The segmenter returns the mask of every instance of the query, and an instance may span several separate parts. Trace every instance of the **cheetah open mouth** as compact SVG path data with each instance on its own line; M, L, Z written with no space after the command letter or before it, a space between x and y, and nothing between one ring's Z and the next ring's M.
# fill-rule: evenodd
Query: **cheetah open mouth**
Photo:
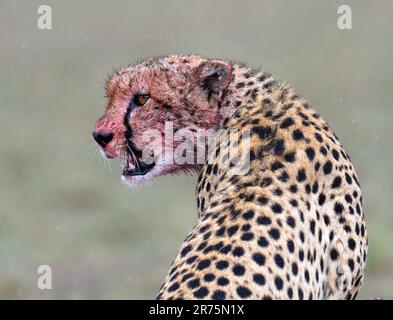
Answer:
M122 174L124 176L142 176L146 174L152 170L155 165L155 162L150 163L152 164L147 164L141 160L137 160L135 166L131 165L128 163L125 165Z

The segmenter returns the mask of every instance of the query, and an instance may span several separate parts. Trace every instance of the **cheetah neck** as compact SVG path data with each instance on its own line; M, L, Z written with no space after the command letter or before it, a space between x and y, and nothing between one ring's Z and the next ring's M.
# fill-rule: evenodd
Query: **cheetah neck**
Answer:
M232 116L238 108L245 104L254 105L261 96L266 97L273 94L274 90L277 86L278 82L267 72L257 70L236 64L233 67L233 79L228 87L221 103L220 114L221 122L220 127L222 127L224 121Z
M253 185L253 181L261 176L261 172L269 172L268 164L280 159L281 155L276 155L270 151L278 137L289 139L279 126L280 122L285 115L301 120L297 114L310 113L306 102L297 96L292 88L276 80L268 73L234 65L233 70L233 78L222 101L220 109L221 115L220 130L229 134L234 129L241 134L245 131L250 132L250 148L249 146L251 164L247 173L241 176L228 174L228 163L223 164L221 155L217 156L213 163L206 162L200 171L197 189L198 203L198 214L200 218L204 217L207 208L213 208L217 198L230 199L228 193L232 192L236 194ZM213 155L221 154L223 151L218 144L211 146ZM233 190L226 187L229 185L233 186ZM227 147L231 149L231 143Z

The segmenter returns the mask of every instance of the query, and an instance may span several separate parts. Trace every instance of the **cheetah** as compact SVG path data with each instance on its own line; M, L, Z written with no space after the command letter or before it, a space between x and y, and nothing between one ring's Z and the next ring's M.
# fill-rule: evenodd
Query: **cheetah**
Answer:
M123 166L122 181L130 186L137 186L158 176L185 171L199 172L197 187L197 222L182 245L158 294L156 299L355 299L363 280L368 246L366 226L362 205L362 196L358 177L347 153L329 126L292 87L273 78L269 73L234 62L204 58L196 55L171 55L147 60L142 63L120 69L112 75L106 86L108 101L105 114L96 124L93 135L105 157L120 159ZM210 160L199 164L158 162L163 153L178 146L180 142L159 146L143 140L144 131L153 129L164 134L164 123L170 120L175 131L187 126L195 133L197 129L229 131L233 129L249 132L249 167L246 174L229 174L220 152L221 145L210 139ZM148 142L148 152L155 160L149 163L142 159Z

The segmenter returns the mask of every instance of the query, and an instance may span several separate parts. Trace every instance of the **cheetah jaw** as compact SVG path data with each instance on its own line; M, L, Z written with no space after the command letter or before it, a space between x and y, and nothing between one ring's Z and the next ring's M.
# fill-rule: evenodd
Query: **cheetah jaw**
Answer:
M122 176L143 176L150 172L153 168L155 166L155 162L148 164L141 160L137 159L135 165L130 163L131 162L127 162L123 169Z

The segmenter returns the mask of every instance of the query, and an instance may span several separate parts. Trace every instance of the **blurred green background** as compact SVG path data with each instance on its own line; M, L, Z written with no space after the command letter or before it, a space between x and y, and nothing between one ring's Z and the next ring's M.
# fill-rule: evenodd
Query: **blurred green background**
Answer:
M243 61L271 72L278 78L295 85L299 94L306 96L320 113L326 118L343 142L357 169L363 189L370 244L366 278L360 297L364 298L378 295L393 299L393 215L392 211L393 177L392 121L393 39L393 1L318 1L314 0L216 1L25 1L1 0L0 5L0 131L0 298L124 298L141 299L155 296L182 241L196 220L194 192L197 177L181 176L160 178L149 185L130 190L120 182L121 169L117 160L109 163L102 160L91 137L91 132L96 121L104 112L105 104L103 87L105 78L114 68L152 56L173 53L193 53ZM352 8L353 29L344 31L337 29L337 6L348 3ZM43 264L51 265L53 274L53 290L37 289L37 267ZM37 7L43 3L52 7L53 30L40 30L37 26Z

